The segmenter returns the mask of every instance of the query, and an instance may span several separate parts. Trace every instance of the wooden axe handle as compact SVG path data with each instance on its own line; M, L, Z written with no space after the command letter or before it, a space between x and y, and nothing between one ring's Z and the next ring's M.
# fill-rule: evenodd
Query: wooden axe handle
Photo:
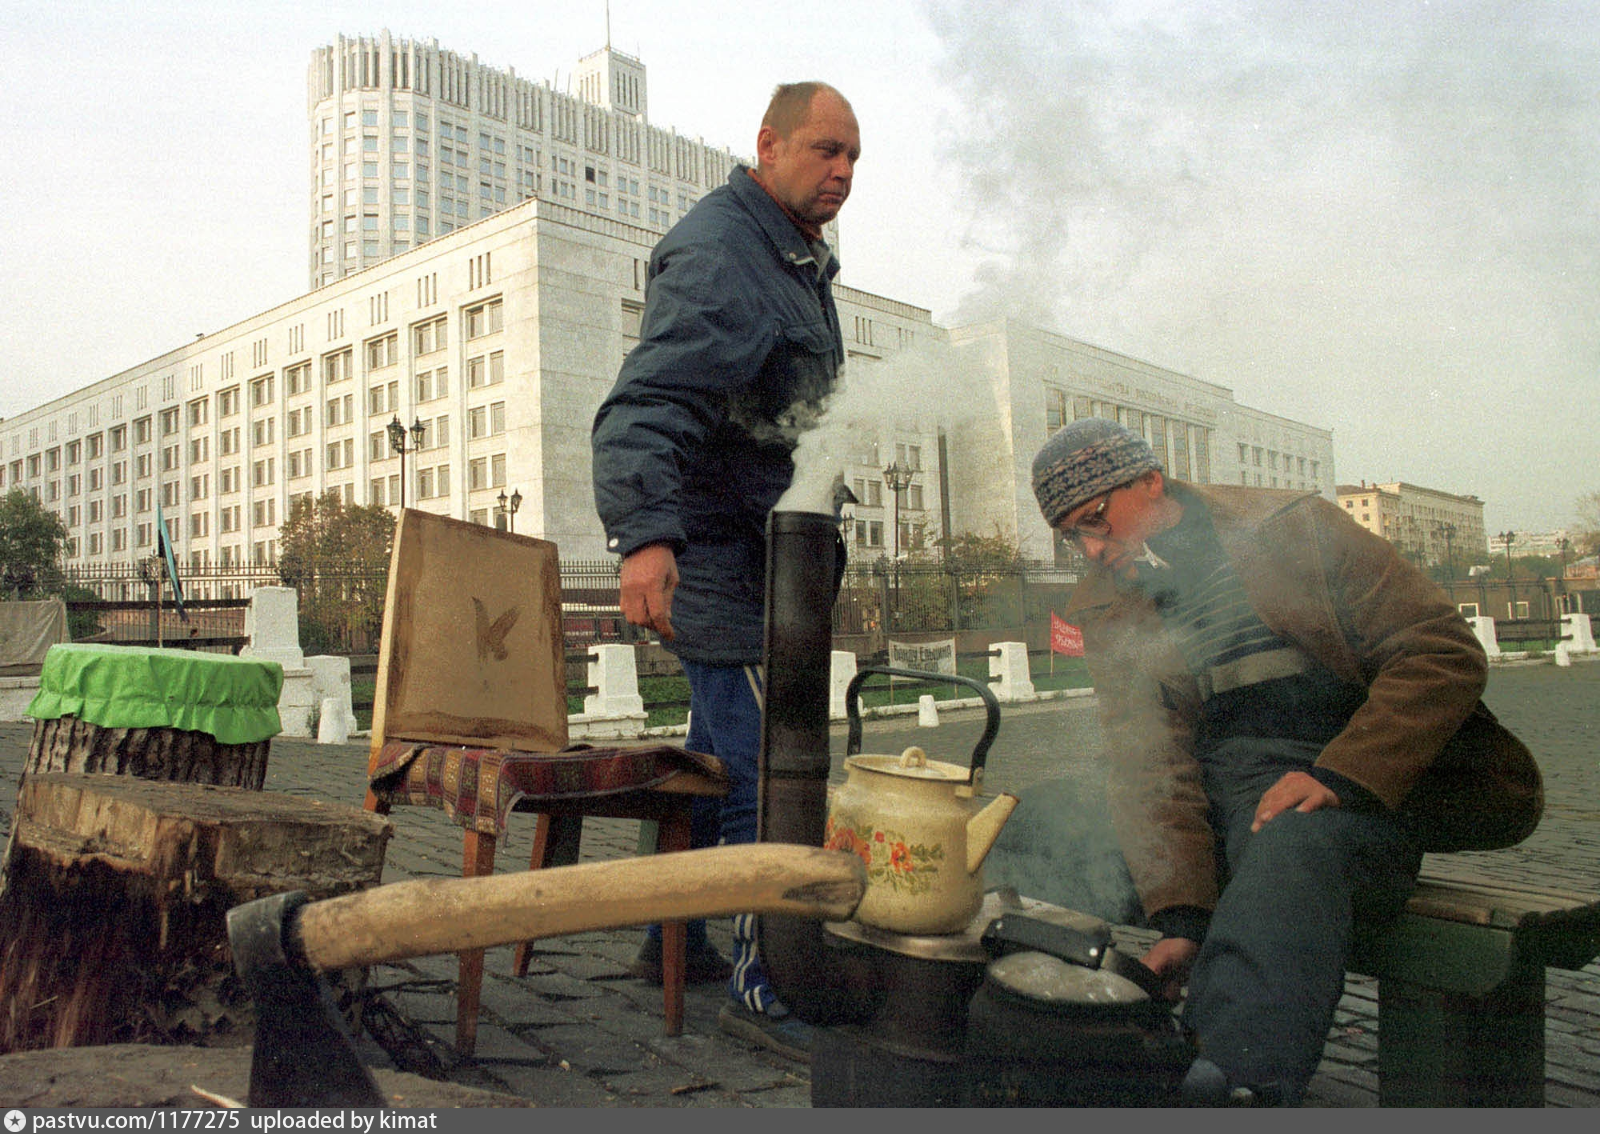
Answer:
M321 971L476 949L595 930L742 913L785 914L837 921L850 917L865 891L866 875L860 858L847 852L795 845L756 843L479 877L400 882L304 905L296 926L303 954L312 968Z

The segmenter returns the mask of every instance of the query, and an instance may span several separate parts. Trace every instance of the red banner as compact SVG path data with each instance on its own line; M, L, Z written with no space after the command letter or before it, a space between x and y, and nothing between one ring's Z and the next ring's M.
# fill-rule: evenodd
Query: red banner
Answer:
M1080 629L1066 622L1052 611L1051 616L1051 630L1050 643L1052 652L1067 656L1080 657L1084 656L1084 646L1082 633Z

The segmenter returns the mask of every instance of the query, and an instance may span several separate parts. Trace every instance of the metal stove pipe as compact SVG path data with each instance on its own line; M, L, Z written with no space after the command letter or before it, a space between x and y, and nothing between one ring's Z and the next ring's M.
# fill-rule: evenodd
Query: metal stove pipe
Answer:
M768 518L764 663L765 691L758 787L758 841L822 846L827 809L827 787L830 768L828 710L835 575L837 522L830 514L775 510ZM862 1022L876 1014L882 992L871 958L827 939L820 921L767 915L759 920L760 951L767 974L779 998L801 1019L818 1026Z

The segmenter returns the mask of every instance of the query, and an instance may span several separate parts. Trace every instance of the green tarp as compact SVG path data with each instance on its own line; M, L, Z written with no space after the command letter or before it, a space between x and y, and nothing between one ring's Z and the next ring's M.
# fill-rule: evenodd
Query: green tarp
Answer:
M47 720L69 715L106 728L169 728L205 732L226 745L264 741L282 731L277 705L283 684L283 669L275 662L193 651L90 644L58 644L49 649L40 675L40 690L28 707L28 716Z

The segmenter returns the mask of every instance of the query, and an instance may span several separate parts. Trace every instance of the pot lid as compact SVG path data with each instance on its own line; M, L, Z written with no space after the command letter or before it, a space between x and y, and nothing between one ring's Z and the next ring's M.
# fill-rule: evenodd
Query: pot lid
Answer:
M1150 1001L1149 995L1132 981L1104 968L1093 968L1067 962L1044 953L1027 951L1007 955L992 962L987 971L987 980L1008 992L1043 1007L1065 1010L1110 1009L1145 1004Z
M929 759L922 747L910 746L901 755L865 754L846 757L845 768L856 768L916 780L965 784L973 774L971 768Z

